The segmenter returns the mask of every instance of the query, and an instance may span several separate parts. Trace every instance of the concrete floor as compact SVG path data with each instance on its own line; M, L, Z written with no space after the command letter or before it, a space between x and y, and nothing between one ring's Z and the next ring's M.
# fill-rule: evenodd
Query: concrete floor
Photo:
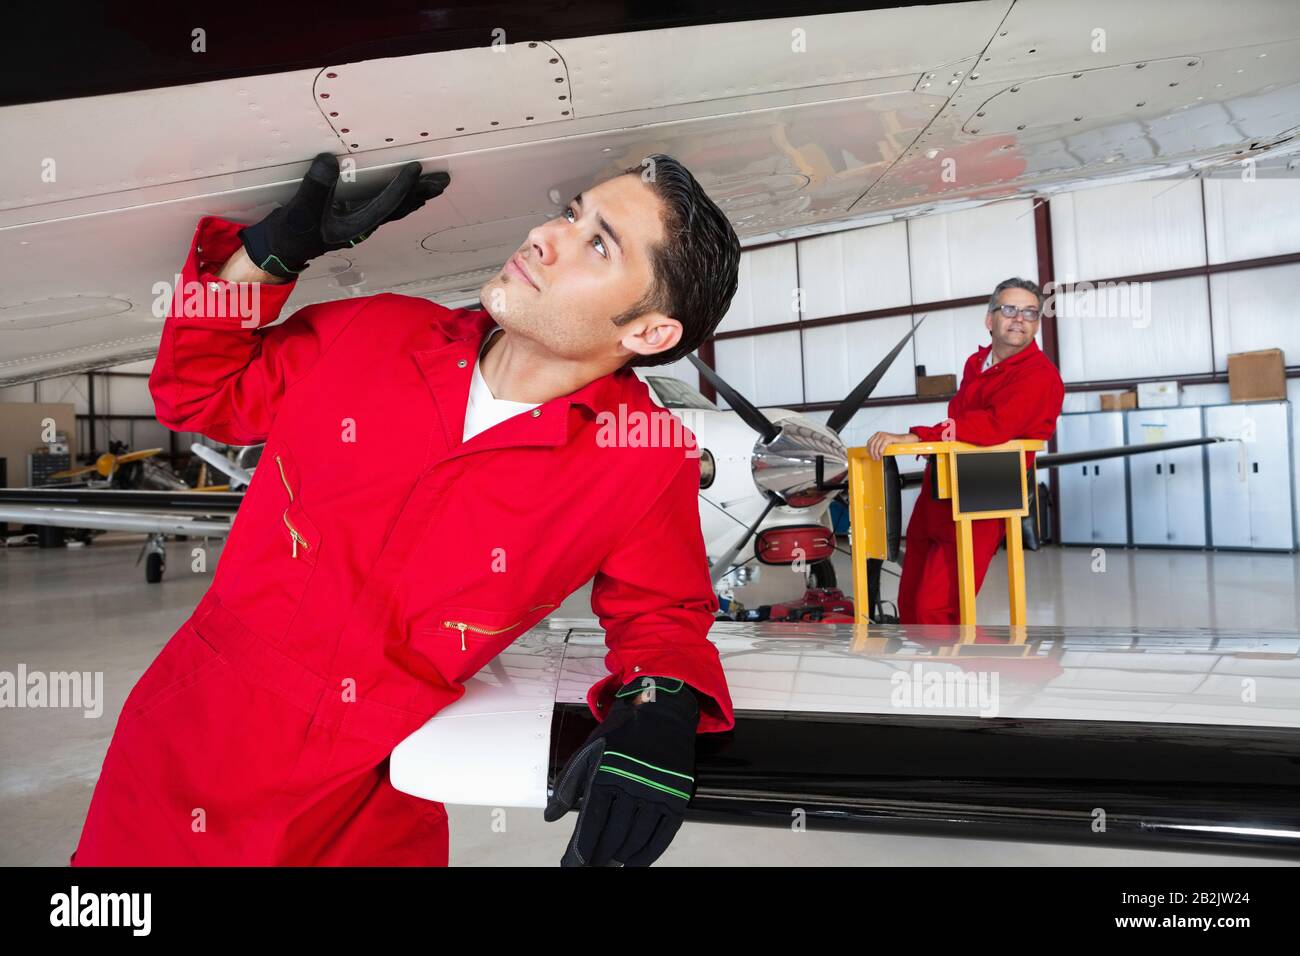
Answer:
M189 543L169 543L168 576L161 585L146 585L135 561L142 538L108 534L81 550L0 549L0 670L103 672L103 714L96 719L68 709L0 709L0 865L63 865L74 848L97 775L122 704L132 685L205 592L211 575L190 572ZM1091 550L1050 548L1026 557L1031 624L1269 628L1297 628L1300 617L1300 556L1107 549L1103 572ZM1195 855L912 837L807 832L686 824L661 862L672 865L1203 865L1257 865L1271 861L1234 856ZM490 808L450 806L452 865L556 865L577 817L546 825L537 810L507 809L504 830ZM999 554L979 598L980 620L993 624L1007 621L1005 562ZM782 592L789 572L769 568L748 596L752 604ZM589 588L582 588L555 611L558 617L590 617ZM844 591L852 591L847 554L834 557ZM897 578L885 576L884 597L896 594ZM207 564L214 568L219 546Z

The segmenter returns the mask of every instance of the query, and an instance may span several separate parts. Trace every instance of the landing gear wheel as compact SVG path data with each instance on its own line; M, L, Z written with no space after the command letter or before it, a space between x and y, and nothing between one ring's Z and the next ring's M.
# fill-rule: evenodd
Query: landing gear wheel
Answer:
M150 534L141 551L136 563L137 567L142 556L145 560L146 579L147 583L157 583L161 582L165 568L166 553L164 536L158 533Z
M828 558L813 563L810 568L811 586L818 589L833 588L837 586L837 577L832 560Z

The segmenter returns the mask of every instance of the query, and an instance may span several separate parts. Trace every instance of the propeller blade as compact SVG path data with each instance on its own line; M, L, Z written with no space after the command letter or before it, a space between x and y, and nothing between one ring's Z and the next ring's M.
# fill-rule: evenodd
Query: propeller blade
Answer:
M117 456L116 460L119 465L155 456L163 452L163 448L155 448L140 450Z
M71 469L63 470L49 475L48 478L55 479L70 478L98 470L95 465L90 465Z
M776 503L775 499L769 498L766 507L737 543L712 565L710 572L711 579L714 584L729 571L736 557L754 535Z
M695 354L691 353L687 356L701 374L727 401L737 413L741 419L760 435L764 444L768 444L780 433L780 429L765 416L761 411L727 383Z
M927 316L923 315L901 340L867 375L832 412L825 425L837 434L851 419L871 393Z

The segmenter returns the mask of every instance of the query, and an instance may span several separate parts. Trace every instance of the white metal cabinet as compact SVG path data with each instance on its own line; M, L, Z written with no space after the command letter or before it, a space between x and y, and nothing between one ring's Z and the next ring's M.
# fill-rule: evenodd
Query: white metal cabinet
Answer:
M1091 463L1093 474L1093 504L1095 539L1098 543L1129 544L1129 517L1127 503L1127 464L1125 458L1112 458ZM1092 447L1100 449L1122 446L1125 442L1123 415L1118 411L1093 414L1090 428Z
M1093 543L1091 472L1086 464L1063 466L1057 469L1057 497L1060 516L1061 543ZM1081 414L1065 414L1060 416L1055 434L1058 452L1078 451L1086 449L1090 441L1090 429L1087 417Z
M1193 447L1133 455L1129 459L1129 496L1133 545L1203 547L1208 543L1206 513L1205 476L1202 447ZM1203 437L1201 407L1135 409L1126 413L1127 445L1168 442Z
M1061 542L1067 544L1127 544L1129 540L1126 469L1123 457L1063 466L1058 469L1058 494L1061 518ZM1124 421L1122 412L1067 413L1059 417L1056 435L1057 449L1060 453L1115 447L1124 445Z
M1211 542L1215 547L1290 550L1295 549L1295 538L1290 415L1290 405L1286 401L1208 406L1204 409L1205 434L1238 440L1207 446L1207 459Z
M1246 476L1249 472L1246 445L1236 441L1207 446L1207 479L1212 543L1216 548L1251 548L1250 486ZM1245 417L1244 406L1230 405L1204 408L1206 435L1234 439L1241 437Z

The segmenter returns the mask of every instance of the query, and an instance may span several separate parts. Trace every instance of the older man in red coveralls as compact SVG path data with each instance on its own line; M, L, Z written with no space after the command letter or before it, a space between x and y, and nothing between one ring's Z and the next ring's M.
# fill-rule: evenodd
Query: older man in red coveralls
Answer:
M602 723L585 749L578 789L546 813L556 819L581 795L583 808L564 863L652 863L677 830L689 795L696 734L732 728L732 707L717 652L707 637L716 609L698 517L699 461L691 447L636 447L597 440L600 413L663 414L628 364L661 364L693 351L719 322L736 287L740 245L726 219L681 164L662 155L579 194L557 218L537 227L480 295L486 310L445 308L426 300L387 293L307 306L270 329L311 257L353 245L442 192L450 177L409 164L373 201L335 200L338 161L322 154L290 203L250 228L210 216L200 220L166 321L151 384L160 422L231 444L267 443L207 593L130 693L118 722L73 860L74 865L281 864L445 865L449 854L444 807L397 791L387 780L392 748L464 692L464 681L593 577L592 605L607 634L609 676L590 689L589 706ZM480 368L493 397L536 406L462 440L479 345L500 325ZM613 765L614 751L636 761L633 772Z
M1014 277L999 284L992 295L985 322L992 341L969 357L963 371L960 389L948 405L948 420L932 426L913 426L908 434L877 432L867 442L868 453L877 458L888 444L924 441L958 441L987 446L1015 439L1051 439L1062 407L1064 388L1059 372L1033 340L1041 320L1042 296L1035 282ZM934 499L931 493L932 469L928 466L907 529L904 562L898 597L899 620L905 624L960 624L955 528L950 501ZM973 561L977 593L1006 530L1001 518L972 521ZM1027 465L1032 465L1033 452L1027 454Z

